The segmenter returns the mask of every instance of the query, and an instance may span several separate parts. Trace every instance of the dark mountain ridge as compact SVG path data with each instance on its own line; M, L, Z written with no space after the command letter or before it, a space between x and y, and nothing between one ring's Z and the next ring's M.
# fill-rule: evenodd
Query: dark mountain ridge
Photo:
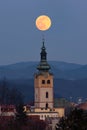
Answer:
M49 63L51 66L51 70L53 73L55 77L56 78L71 79L73 80L78 79L82 79L87 78L87 65L82 65L78 64L70 63L55 61L49 61ZM22 62L18 63L10 65L0 66L0 78L1 80L4 76L5 77L9 79L19 79L23 78L21 79L33 78L34 73L37 71L36 68L39 63L40 62Z
M69 101L70 97L74 97L72 99L76 101L77 99L77 97L83 97L85 99L87 96L87 65L83 65L70 63L55 61L49 61L49 63L51 66L51 71L54 75L54 93L55 97L64 97L68 99ZM39 63L40 62L20 62L22 63L18 63L10 65L0 66L0 79L2 82L3 78L6 78L7 83L10 88L14 87L21 91L23 94L25 98L25 102L28 103L29 101L34 99L34 73L38 72L37 71L36 68Z

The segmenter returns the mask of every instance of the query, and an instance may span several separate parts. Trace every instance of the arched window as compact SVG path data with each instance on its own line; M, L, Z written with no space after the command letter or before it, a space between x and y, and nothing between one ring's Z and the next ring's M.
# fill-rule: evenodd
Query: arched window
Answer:
M42 84L45 84L45 80L42 80Z
M46 92L46 98L48 98L48 92Z
M50 84L50 80L47 80L47 84Z

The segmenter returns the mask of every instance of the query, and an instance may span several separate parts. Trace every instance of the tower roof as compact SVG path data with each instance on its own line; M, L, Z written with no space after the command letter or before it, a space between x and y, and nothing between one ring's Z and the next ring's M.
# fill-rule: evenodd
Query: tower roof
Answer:
M37 67L38 70L41 71L46 72L44 71L49 71L50 67L50 66L47 62L47 57L46 48L44 44L45 43L43 38L42 44L40 56L40 62L38 66Z

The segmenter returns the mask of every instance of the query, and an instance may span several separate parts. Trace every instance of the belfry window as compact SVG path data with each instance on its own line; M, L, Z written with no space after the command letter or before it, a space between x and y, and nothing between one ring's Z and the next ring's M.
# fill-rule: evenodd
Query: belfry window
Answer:
M48 98L48 92L46 92L46 98Z
M50 80L47 80L47 84L50 84Z
M42 80L42 84L45 84L45 80Z

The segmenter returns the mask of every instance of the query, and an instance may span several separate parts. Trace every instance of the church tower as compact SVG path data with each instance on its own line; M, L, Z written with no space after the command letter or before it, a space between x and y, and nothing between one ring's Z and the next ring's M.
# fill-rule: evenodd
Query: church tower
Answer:
M40 58L40 62L38 66L37 67L38 72L35 74L34 81L34 86L35 94L34 92L35 99L35 103L34 101L35 108L43 108L41 109L46 108L44 109L51 108L52 110L53 106L53 75L49 70L51 69L50 66L47 61L47 56L46 49L44 43L44 38L43 40L43 44L41 49Z

